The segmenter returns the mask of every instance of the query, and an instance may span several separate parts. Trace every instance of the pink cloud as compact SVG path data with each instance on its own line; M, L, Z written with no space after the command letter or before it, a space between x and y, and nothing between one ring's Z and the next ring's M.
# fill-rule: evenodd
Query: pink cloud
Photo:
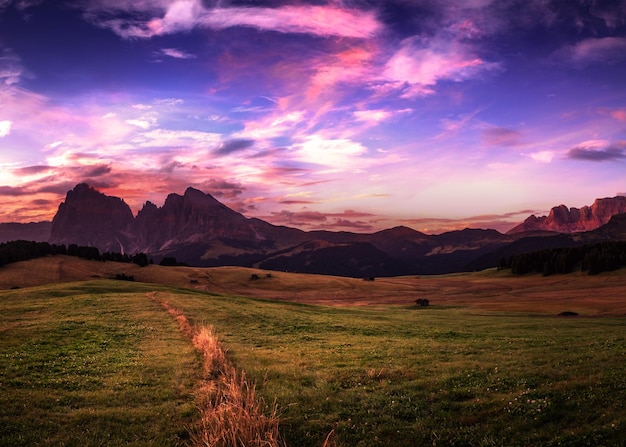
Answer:
M539 162L546 163L550 163L554 158L557 154L553 151L540 151L536 152L530 153L527 155L534 160Z
M349 48L340 50L333 54L324 56L310 62L310 66L313 73L310 79L310 85L307 91L307 96L311 99L315 99L323 93L330 95L337 95L335 87L341 84L349 84L366 83L370 81L373 76L374 69L372 65L378 51L371 45L358 47L350 46Z
M193 54L174 48L165 48L156 53L159 55L163 55L177 59L194 59L198 57Z
M352 210L347 210L341 213L330 213L307 210L292 212L294 211L283 210L279 212L272 212L270 216L263 217L268 221L274 224L289 225L296 226L308 230L333 230L337 231L344 230L355 231L359 232L372 231L375 227L372 222L368 222L361 220L353 220L356 218L370 217L374 218L375 214L359 212Z
M370 232L374 230L375 226L370 223L362 221L353 221L345 219L336 219L332 222L326 223L317 228L326 230L335 231L346 231L346 230L354 232Z
M354 210L348 209L349 210L345 210L341 213L329 213L328 215L333 217L344 218L356 218L371 217L375 216L374 214L367 212L362 212Z
M465 218L454 219L444 218L433 218L401 219L399 223L409 226L418 231L430 234L439 234L444 232L460 230L467 228L494 229L502 233L506 232L521 222L531 214L537 214L537 211L525 209L518 211L500 214L493 214L473 216Z
M512 129L500 127L491 127L483 130L482 135L483 141L489 146L513 146L521 144L521 133Z
M306 211L294 212L286 210L283 210L279 212L271 212L271 221L276 224L303 225L308 225L312 223L326 222L327 217L324 213L313 211Z
M479 57L471 46L464 42L441 38L423 38L415 36L404 40L400 48L386 63L384 74L384 78L402 90L402 96L408 98L433 94L435 85L441 80L462 81L481 76L487 73L500 70L500 64L486 61Z
M478 109L470 113L463 114L456 118L445 118L440 120L440 125L443 129L445 131L434 138L438 138L459 132L467 128L477 115L483 110Z
M617 121L626 122L626 109L620 109L602 108L598 108L597 113L601 115L605 115L609 116Z
M324 36L333 36L363 38L371 37L381 30L381 26L372 12L343 9L331 6L307 6L285 6L278 8L217 8L201 19L202 24L214 28L224 28L234 26L249 26L264 30L271 30L286 33L303 33Z
M347 9L327 5L323 6L306 5L272 8L254 7L206 8L200 0L179 0L166 3L161 2L158 6L143 3L139 6L132 6L126 2L118 2L117 9L128 11L140 11L151 14L163 14L148 21L118 19L98 19L97 16L113 9L111 5L104 3L92 8L95 21L102 26L109 28L124 38L146 38L190 30L198 27L216 29L222 29L241 26L286 33L301 33L322 36L331 36L361 38L371 37L380 31L382 27L373 12Z
M395 114L391 111L379 109L377 110L366 110L356 111L352 114L357 121L367 123L371 125L374 125L387 120Z
M615 110L611 112L611 116L615 119L621 121L626 122L626 110L622 109L623 110Z

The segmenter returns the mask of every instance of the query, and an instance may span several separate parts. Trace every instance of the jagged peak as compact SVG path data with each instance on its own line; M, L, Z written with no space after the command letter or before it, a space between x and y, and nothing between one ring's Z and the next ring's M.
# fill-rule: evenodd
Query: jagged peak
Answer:
M73 189L74 191L85 190L95 190L95 188L88 184L83 182L76 185Z
M190 186L185 191L184 195L201 195L206 196L204 195L209 195L211 194L207 194L202 191Z
M539 230L546 231L571 232L589 231L599 227L608 221L612 215L625 212L626 210L626 197L622 195L612 197L608 197L595 199L593 205L579 208L574 207L570 208L563 204L553 207L547 216L542 216L538 217L534 215L529 216L525 221L508 231L508 234Z
M122 202L122 203L126 204L123 198L108 195L100 191L93 186L83 182L76 185L73 189L68 191L66 196L67 198L80 197L92 197L105 198L110 201Z
M202 191L192 187L188 187L185 192L184 195L185 198L206 203L218 203L223 206L215 197L208 193L205 193Z

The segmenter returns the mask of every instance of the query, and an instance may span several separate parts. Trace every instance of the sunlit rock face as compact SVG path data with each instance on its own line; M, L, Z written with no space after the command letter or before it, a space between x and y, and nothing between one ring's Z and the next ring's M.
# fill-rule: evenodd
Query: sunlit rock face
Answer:
M521 224L512 229L507 233L512 234L530 231L551 231L565 233L583 232L596 229L605 224L615 215L619 214L626 213L626 197L620 196L610 198L596 199L591 207L585 206L581 208L568 208L564 205L553 207L548 216L542 216L538 217L534 215L529 217Z
M104 195L86 184L80 184L67 193L65 201L61 203L52 223L52 227L49 242L57 244L73 244L96 247L102 252L110 251L115 252L127 252L130 247L132 238L132 227L134 219L131 209L122 199Z

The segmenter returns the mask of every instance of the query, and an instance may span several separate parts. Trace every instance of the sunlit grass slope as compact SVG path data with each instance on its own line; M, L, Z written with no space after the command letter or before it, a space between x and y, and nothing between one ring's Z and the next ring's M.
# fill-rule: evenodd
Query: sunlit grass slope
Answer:
M504 446L553 445L626 445L626 318L568 318L507 311L476 312L477 307L435 305L424 309L413 306L329 307L246 298L232 293L223 295L157 285L95 279L91 281L0 291L0 445L177 445L184 441L197 416L193 392L201 373L202 363L171 317L148 294L181 310L193 323L213 326L234 366L257 384L257 392L268 403L276 401L280 416L280 432L289 447L320 447L331 432L330 445L343 446L499 445ZM494 288L476 296L486 301L498 296Z
M320 446L332 430L335 444L341 446L494 445L518 446L539 445L624 445L626 441L626 319L571 319L567 318L468 314L464 309L408 308L333 308L271 302L232 297L210 297L160 292L193 319L214 324L235 364L257 382L266 402L276 397L282 417L281 431L290 446Z

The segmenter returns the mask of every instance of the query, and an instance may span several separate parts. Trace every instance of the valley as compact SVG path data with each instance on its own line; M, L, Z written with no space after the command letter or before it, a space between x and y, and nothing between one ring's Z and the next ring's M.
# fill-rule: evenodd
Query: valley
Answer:
M20 288L56 283L114 278L118 275L125 275L139 282L183 288L201 292L244 296L263 299L329 306L414 306L417 299L429 299L431 307L462 307L473 312L515 312L537 315L556 315L561 312L571 311L583 316L626 316L626 269L590 276L580 272L546 277L539 274L513 275L508 270L500 271L491 269L479 272L442 275L418 275L364 279L272 271L232 266L205 268L176 266L168 267L153 265L140 267L135 264L83 260L79 258L59 255L6 265L0 269L0 289Z

